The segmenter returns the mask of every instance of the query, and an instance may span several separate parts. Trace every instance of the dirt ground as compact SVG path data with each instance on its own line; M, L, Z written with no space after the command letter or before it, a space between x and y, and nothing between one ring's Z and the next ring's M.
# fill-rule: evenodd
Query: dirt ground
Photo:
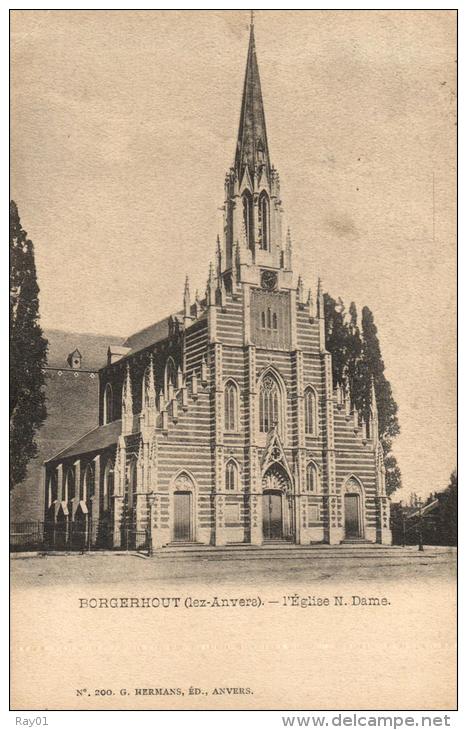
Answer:
M174 554L151 557L136 553L120 554L99 553L56 555L14 555L11 564L12 589L38 586L83 585L124 583L179 584L196 582L222 584L240 584L251 586L261 584L298 582L302 583L317 582L322 583L346 580L363 582L380 581L403 581L455 580L457 549L444 547L426 547L423 553L412 547L395 547L374 549L342 548L312 551L298 549L267 551L208 553L202 555Z

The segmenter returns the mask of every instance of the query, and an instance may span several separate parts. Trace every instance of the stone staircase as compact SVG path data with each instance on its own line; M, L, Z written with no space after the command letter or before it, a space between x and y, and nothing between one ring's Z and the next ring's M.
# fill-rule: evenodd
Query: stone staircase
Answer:
M273 558L279 560L314 560L327 559L392 558L437 557L437 551L427 547L424 552L418 552L417 546L404 547L400 546L388 546L365 542L364 543L331 545L324 544L302 545L278 542L274 544L267 543L260 546L247 544L235 544L223 546L204 545L189 543L172 543L156 551L154 555L155 559L194 560L202 559L215 561L266 560Z

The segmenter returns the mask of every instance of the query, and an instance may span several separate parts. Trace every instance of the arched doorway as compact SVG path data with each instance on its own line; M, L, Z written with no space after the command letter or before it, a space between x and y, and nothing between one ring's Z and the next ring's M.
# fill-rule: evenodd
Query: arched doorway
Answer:
M345 538L349 540L364 538L363 500L363 489L359 480L356 477L352 476L346 480L344 487L344 518Z
M191 542L196 540L196 491L194 481L187 472L180 472L171 484L172 538L173 542Z
M263 477L262 513L263 515L263 540L269 541L289 539L291 532L290 507L288 498L290 483L289 478L284 468L279 464L274 464L268 468Z

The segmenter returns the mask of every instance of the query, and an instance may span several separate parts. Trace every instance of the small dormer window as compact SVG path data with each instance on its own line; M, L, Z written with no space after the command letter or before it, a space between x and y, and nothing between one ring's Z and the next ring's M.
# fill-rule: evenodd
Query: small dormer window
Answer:
M78 349L76 349L68 355L67 362L70 368L77 370L81 368L82 356Z

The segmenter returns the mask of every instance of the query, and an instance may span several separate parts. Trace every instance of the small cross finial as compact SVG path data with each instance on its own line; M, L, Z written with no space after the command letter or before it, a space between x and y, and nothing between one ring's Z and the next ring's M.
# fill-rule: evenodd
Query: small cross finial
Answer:
M251 10L250 13L250 26L253 27L254 25L254 10Z

